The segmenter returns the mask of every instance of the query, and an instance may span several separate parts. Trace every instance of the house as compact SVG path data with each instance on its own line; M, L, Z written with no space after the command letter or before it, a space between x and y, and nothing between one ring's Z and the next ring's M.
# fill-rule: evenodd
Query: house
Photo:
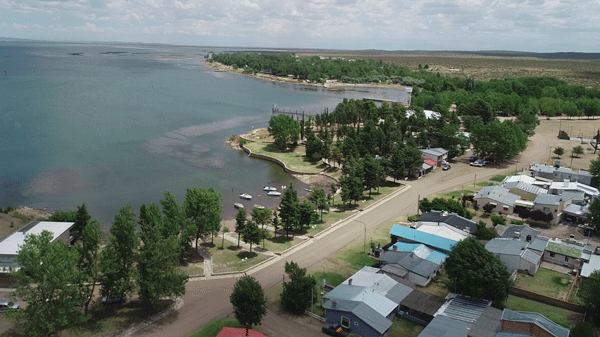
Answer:
M492 253L496 254L506 266L509 273L512 273L516 270L523 270L534 276L542 262L542 253L536 250L527 248L530 242L512 238L494 238L485 245L485 248Z
M558 164L554 166L543 165L539 164L533 164L529 167L533 177L539 177L551 180L557 182L561 182L567 179L570 181L577 182L587 185L591 185L593 175L587 171L583 170L579 170L579 172L573 172L570 168L562 167Z
M555 264L567 267L570 269L578 269L580 266L580 261L585 246L579 244L554 239L549 241L544 254L543 255L543 260Z
M411 292L411 288L395 281L388 276L380 273L378 268L364 267L363 268L325 295L323 297L326 321L325 326L339 325L347 332L365 337L378 336L389 336L393 318L398 312L399 303Z
M484 309L482 313L473 325L468 335L470 337L496 337L501 328L501 322L502 310L489 306Z
M455 213L450 213L443 211L431 211L422 214L414 223L419 230L420 226L428 225L439 226L445 224L457 229L465 233L471 234L475 233L477 227L475 222L465 218Z
M547 337L568 337L570 333L569 330L555 323L538 313L533 312L513 311L508 309L504 309L501 316L501 332L512 333L507 335L495 335L498 336L513 336L517 335L524 336Z
M222 329L216 337L246 337L244 336L253 337L267 337L267 336L257 331L250 329L248 331L248 335L246 335L246 329L244 328L239 328L223 327Z
M436 163L433 163L431 160L429 164L424 161L418 169L418 172L416 173L416 177L419 178L430 172L436 167Z
M0 242L0 273L8 273L11 269L16 270L20 269L20 266L16 263L16 258L20 250L20 248L25 242L26 235L38 235L45 231L52 233L53 237L51 243L62 241L66 244L70 244L71 239L71 235L70 231L75 223L71 222L59 222L35 221L29 223Z
M442 148L432 148L430 149L420 149L422 158L424 159L424 161L428 159L437 164L434 166L441 166L448 158L448 150L446 150Z
M589 204L584 205L580 205L573 203L571 203L563 209L563 221L573 223L586 223L588 219L589 209Z
M571 204L572 200L570 197L550 194L539 194L534 201L533 210L539 210L544 213L552 215L552 220L548 222L552 224L557 224L561 219L564 208L570 204Z
M475 323L480 317L486 308L491 306L491 301L474 299L466 296L450 293L446 298L446 302L442 305L434 315L433 319L418 336L421 337L467 337Z
M474 202L477 207L481 208L488 204L493 206L492 212L496 212L500 214L512 214L515 206L515 202L521 198L519 196L512 193L507 189L500 186L486 186L479 191L474 197Z
M423 225L415 226L418 231L431 234L458 242L470 236L471 236L468 232L461 230L444 223L439 224L441 225Z
M435 250L445 253L449 252L456 241L440 237L432 234L421 232L415 229L395 224L394 224L389 232L392 237L392 244L397 242L416 243L421 243Z
M548 190L540 186L532 184L522 181L507 181L509 182L504 182L499 185L509 190L509 192L519 196L522 200L533 201L538 195L543 194L547 194Z
M438 297L418 290L414 290L400 302L399 316L407 319L422 325L426 325L433 319L435 314L445 302L445 298Z
M568 192L572 193L574 196L583 194L584 199L578 198L573 198L575 202L579 201L581 202L585 200L590 202L600 194L600 192L596 188L577 182L566 180L562 182L554 182L550 185L549 190L550 194L560 195L564 195Z
M586 259L588 260L583 262L580 274L581 279L587 279L591 274L592 273L597 270L600 270L600 247L596 247L590 255L588 259Z
M437 274L441 269L443 263L448 256L447 254L434 250L422 244L416 244L401 242L396 242L390 249L386 251L377 258L383 264L381 272L391 277L395 280L401 282L400 279L409 280L411 285L417 284L421 286L426 286Z

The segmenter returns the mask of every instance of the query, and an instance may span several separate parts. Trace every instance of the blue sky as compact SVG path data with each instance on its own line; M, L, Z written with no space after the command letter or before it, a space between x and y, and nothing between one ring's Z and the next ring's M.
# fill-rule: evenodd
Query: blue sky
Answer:
M544 52L600 52L600 0L383 0L120 0L0 0L0 36L58 41L109 41L221 46L294 48L412 50L510 50Z

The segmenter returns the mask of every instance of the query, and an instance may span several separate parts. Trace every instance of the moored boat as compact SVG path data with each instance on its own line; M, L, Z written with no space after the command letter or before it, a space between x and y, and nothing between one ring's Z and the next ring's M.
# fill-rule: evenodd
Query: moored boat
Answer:
M263 187L263 190L266 191L275 191L278 189L275 187L270 186L267 186Z
M236 203L238 202L234 203L234 207L240 209L244 209L244 205L240 203Z
M272 196L280 196L281 194L281 192L273 190L271 192L270 190L267 194L267 195Z
M251 200L252 198L253 197L249 194L247 193L243 193L238 196L241 198Z

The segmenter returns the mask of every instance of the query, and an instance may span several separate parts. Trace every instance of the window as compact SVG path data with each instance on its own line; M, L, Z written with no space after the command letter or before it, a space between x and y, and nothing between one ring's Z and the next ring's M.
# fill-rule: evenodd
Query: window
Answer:
M568 256L565 256L565 262L568 262L569 260Z
M550 257L555 257L555 253L553 252L548 253L550 254Z
M341 319L341 326L345 328L349 328L350 324L350 319L346 317L342 316Z

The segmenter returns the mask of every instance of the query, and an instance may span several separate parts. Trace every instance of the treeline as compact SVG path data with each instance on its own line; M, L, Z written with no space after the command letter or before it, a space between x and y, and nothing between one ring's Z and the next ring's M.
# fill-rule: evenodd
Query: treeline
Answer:
M106 301L121 301L136 292L144 309L149 309L160 299L167 296L180 296L184 294L188 276L178 269L181 264L181 260L192 246L194 240L211 238L220 231L222 195L211 188L188 188L183 204L178 204L172 193L166 192L159 204L142 205L138 214L132 211L129 205L122 208L116 215L108 236L103 230L103 224L89 216L85 204L72 211L60 211L53 214L48 220L74 222L75 241L71 248L60 239L53 243L52 233L45 231L39 235L28 235L15 260L22 268L12 272L16 298L29 303L24 309L11 312L28 336L45 336L54 335L65 329L77 329L89 319L88 309L97 287Z
M458 108L459 115L469 115L469 106L479 100L486 102L494 115L512 116L524 113L541 113L548 116L563 115L572 117L579 116L598 116L600 112L600 90L570 85L564 81L555 78L535 77L496 79L485 81L475 81L470 78L443 76L424 67L416 71L403 67L378 61L367 60L323 59L317 56L311 57L295 57L292 53L270 54L242 53L215 54L212 60L238 68L243 68L245 73L263 73L279 76L291 75L297 78L323 83L327 80L336 80L347 83L375 83L392 84L396 83L421 88L413 91L411 104L415 109L419 108L441 112L450 108L454 102Z

